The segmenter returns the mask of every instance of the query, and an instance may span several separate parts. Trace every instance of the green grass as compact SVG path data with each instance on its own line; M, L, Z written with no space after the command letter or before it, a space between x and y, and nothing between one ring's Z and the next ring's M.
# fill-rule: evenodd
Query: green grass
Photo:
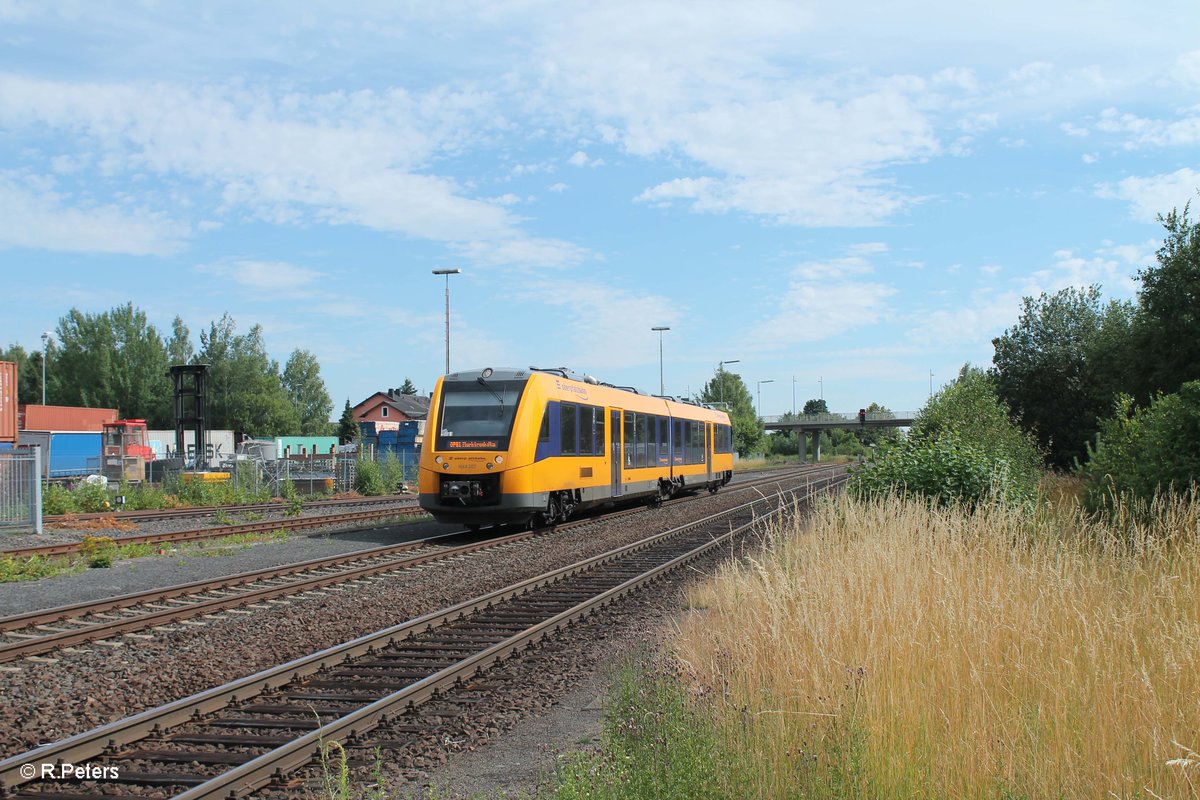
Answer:
M221 557L231 555L256 543L288 540L292 533L281 528L267 532L236 534L215 539L181 543L174 545L163 543L135 543L121 544L119 539L88 536L84 538L82 548L76 553L60 556L36 556L26 559L18 559L7 556L0 557L0 583L38 580L43 578L82 571L87 568L109 568L117 561L125 561L161 555L183 559L189 556L202 557Z

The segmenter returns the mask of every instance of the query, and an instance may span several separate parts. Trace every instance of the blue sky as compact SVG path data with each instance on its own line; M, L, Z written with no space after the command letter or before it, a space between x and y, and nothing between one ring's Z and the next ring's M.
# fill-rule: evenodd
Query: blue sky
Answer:
M964 363L989 364L992 338L1016 321L1021 296L1098 282L1107 297L1133 297L1135 272L1151 263L1162 234L1155 215L1195 198L1200 176L1200 8L1194 0L1013 2L629 2L293 3L0 1L0 267L6 288L0 340L33 349L71 306L96 313L131 300L163 331L179 313L194 335L227 310L243 329L261 322L269 350L282 362L296 346L314 351L337 407L408 378L428 392L443 367L443 282L429 271L452 266L452 366L569 366L609 381L658 391L658 326L663 325L667 392L698 391L722 359L762 393L763 414L782 411L821 392L833 410L854 410L873 401L913 411Z

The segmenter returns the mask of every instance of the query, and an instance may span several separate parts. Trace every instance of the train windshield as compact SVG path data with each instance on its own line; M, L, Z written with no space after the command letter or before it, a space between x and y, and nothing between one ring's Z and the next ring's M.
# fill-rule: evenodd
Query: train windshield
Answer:
M470 381L443 382L436 450L507 450L517 407L526 381L486 380L480 378Z

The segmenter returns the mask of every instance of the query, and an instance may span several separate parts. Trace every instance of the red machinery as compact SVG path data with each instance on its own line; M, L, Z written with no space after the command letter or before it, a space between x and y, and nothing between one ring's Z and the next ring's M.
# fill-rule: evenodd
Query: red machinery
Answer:
M144 480L146 463L154 460L155 455L147 440L147 422L143 419L127 419L103 424L102 449L103 463L102 474L111 481L126 481L139 482Z

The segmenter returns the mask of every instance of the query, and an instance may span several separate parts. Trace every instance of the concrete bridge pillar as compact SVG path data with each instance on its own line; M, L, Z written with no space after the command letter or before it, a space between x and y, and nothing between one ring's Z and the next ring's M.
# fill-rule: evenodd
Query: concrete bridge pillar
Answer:
M800 429L797 431L798 435L798 452L800 463L805 465L807 462L807 431Z

